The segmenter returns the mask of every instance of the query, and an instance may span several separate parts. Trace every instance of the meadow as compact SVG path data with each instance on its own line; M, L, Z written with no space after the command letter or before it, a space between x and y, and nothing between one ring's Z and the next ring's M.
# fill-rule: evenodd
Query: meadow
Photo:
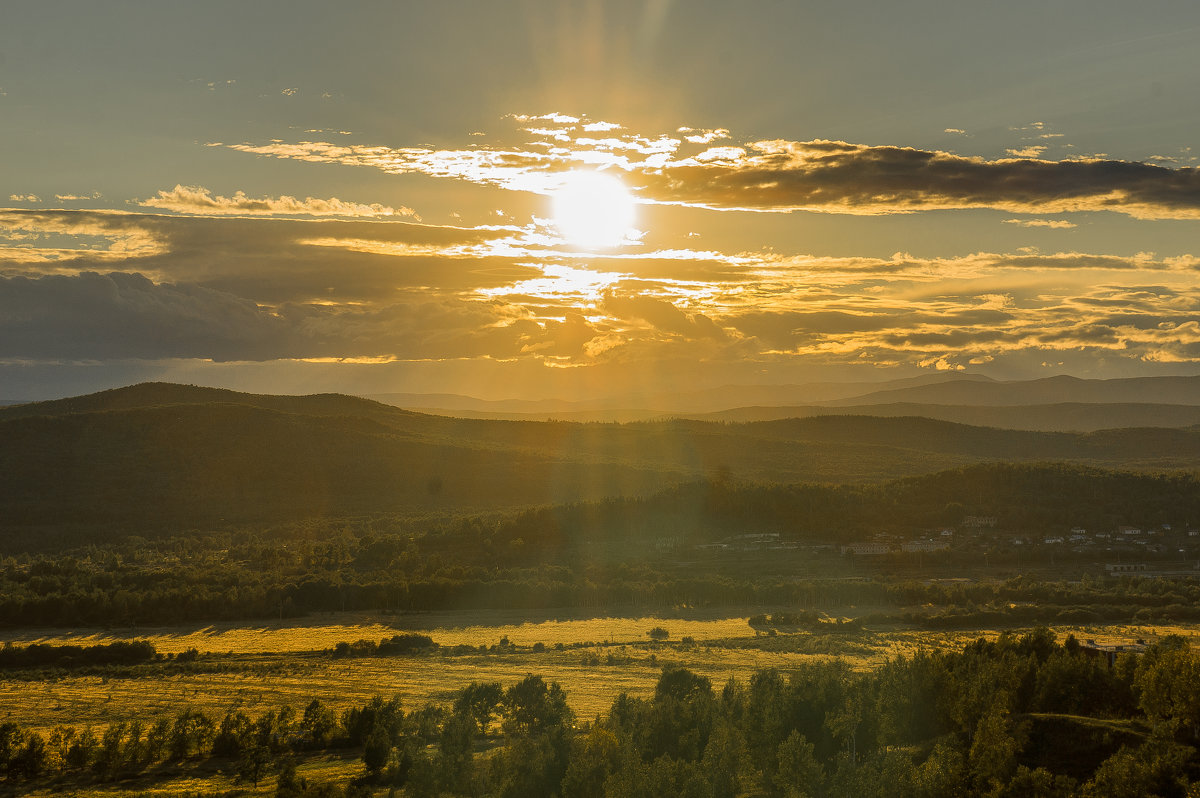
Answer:
M150 641L161 654L178 654L195 648L201 656L188 666L149 665L130 672L74 674L68 671L0 675L1 720L13 720L47 731L62 723L101 729L113 721L138 719L149 722L186 704L219 715L232 708L255 714L287 704L298 709L315 697L338 711L376 696L399 697L407 709L446 702L469 682L514 683L533 671L561 684L577 717L588 719L606 711L621 692L642 698L651 694L664 666L681 665L721 685L731 677L746 681L757 669L774 668L784 673L814 660L841 659L857 671L869 671L902 654L909 657L920 651L957 650L979 638L996 639L999 628L934 631L893 627L833 633L757 634L748 624L748 615L729 617L664 613L656 616L548 619L508 611L423 613L412 617L328 614L299 622L112 630L30 630L5 638L14 644L87 645L134 639ZM1102 643L1150 642L1172 634L1195 640L1198 624L1144 625L1102 624L1051 627L1060 641L1069 635ZM421 631L441 646L439 652L412 656L336 658L331 651L337 643L381 639L401 631ZM662 643L651 640L647 633L658 626L670 634ZM487 653L460 651L466 646L487 648Z

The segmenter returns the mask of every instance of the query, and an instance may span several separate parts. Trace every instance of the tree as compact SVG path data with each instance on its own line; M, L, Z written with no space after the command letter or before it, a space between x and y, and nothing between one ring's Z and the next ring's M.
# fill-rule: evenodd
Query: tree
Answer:
M370 773L376 775L387 765L392 749L391 740L386 730L380 725L376 725L367 738L364 745L363 758L364 763Z
M213 722L204 713L187 707L178 713L172 725L167 741L168 756L174 760L183 760L195 756L201 756L211 747L216 733Z
M489 724L492 717L496 712L504 697L503 689L499 682L482 683L478 682L473 682L464 689L455 702L455 713L464 713L473 718L477 726L479 734L486 737Z
M38 778L47 771L49 761L48 750L44 739L38 732L32 732L27 735L24 745L18 754L16 764L19 771L27 778Z
M1083 786L1082 794L1088 798L1183 798L1188 793L1186 770L1190 749L1174 744L1151 741L1135 750L1124 748L1101 763L1088 783Z
M562 782L562 798L603 798L605 781L619 764L620 750L620 741L612 731L594 723L585 733L577 735L572 739L568 766Z
M713 798L733 798L740 793L742 763L746 756L744 740L736 727L730 721L719 721L714 726L704 750L702 765L712 789Z
M568 722L572 716L563 692L556 682L547 686L541 676L531 674L507 689L503 695L507 718L506 726L517 734L536 734Z
M1177 730L1184 730L1194 737L1200 736L1200 659L1188 648L1161 644L1145 655L1136 672L1134 683L1140 697L1139 704L1146 716L1162 731L1169 735Z
M254 742L254 724L245 712L231 710L223 717L218 731L214 738L212 748L212 755L216 757L237 758Z
M1023 746L1023 730L1011 723L1008 710L1003 700L998 700L980 720L974 734L968 757L970 767L974 781L981 791L998 788L1008 781L1016 767L1017 757Z
M257 739L252 739L241 751L237 761L237 774L240 779L249 780L256 787L263 776L268 770L273 760L269 747Z
M819 763L814 755L814 747L803 735L794 730L777 748L777 768L771 782L788 798L804 798L820 794L823 772Z
M23 728L17 723L9 721L0 724L0 776L7 776L15 770L14 763L25 742L26 734Z
M318 700L314 698L305 708L299 727L301 744L306 748L319 749L327 747L337 726L337 721L332 711Z

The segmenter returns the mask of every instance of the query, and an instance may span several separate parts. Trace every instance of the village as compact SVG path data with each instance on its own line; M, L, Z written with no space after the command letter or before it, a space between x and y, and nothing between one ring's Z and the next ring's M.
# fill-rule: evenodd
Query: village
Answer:
M1141 526L1121 525L1111 529L1090 530L1082 526L1073 526L1058 533L1031 534L1004 529L995 516L966 516L958 526L920 530L907 534L896 532L881 532L844 542L844 536L829 534L829 542L800 541L775 532L745 533L694 546L695 551L713 554L748 552L800 552L812 555L838 554L845 558L892 559L913 555L948 553L977 554L983 557L1029 562L1082 561L1101 562L1107 575L1200 573L1200 528L1167 524Z

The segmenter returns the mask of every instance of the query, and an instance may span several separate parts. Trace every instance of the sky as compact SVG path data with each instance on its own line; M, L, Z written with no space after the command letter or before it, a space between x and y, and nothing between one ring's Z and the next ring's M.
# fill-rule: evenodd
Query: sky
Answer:
M727 385L880 380L952 370L1023 380L1060 374L1097 378L1200 373L1200 113L1194 82L1200 73L1200 4L1189 2L715 2L707 0L455 2L214 2L7 0L0 15L0 399L46 399L157 379L269 393L447 392L486 398L585 398Z

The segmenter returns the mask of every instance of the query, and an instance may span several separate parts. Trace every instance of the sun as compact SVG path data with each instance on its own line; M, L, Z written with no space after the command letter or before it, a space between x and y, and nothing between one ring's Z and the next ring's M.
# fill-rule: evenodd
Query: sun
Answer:
M611 248L620 245L625 239L634 221L634 200L624 184L614 176L598 172L580 171L567 174L561 186L553 195L553 211L555 222L562 236L575 245L589 249Z

